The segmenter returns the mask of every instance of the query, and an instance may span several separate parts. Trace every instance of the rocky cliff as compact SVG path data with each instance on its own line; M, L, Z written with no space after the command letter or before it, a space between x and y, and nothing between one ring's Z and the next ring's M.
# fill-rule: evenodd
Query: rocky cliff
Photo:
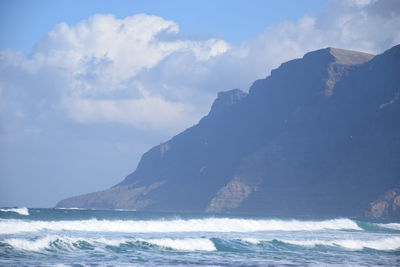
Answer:
M167 142L154 147L144 154L135 171L124 179L121 183L107 190L65 199L58 203L56 207L113 208L126 208L154 210L225 212L240 212L276 215L322 215L345 216L395 216L400 210L376 212L386 192L400 186L400 46L396 46L377 56L364 53L333 48L328 48L308 53L302 58L284 63L267 78L255 81L248 94L237 89L219 93L208 115L201 119L198 124L177 135Z

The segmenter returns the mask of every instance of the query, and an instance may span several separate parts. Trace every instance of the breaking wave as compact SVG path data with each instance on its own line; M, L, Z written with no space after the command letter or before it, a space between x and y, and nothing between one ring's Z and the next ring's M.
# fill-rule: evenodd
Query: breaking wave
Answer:
M0 234L12 234L24 232L36 232L44 230L57 231L78 231L101 232L125 232L129 233L168 232L247 232L270 231L311 231L334 230L364 230L358 226L356 222L346 218L321 221L278 220L262 220L242 219L220 218L208 218L204 219L193 219L185 220L181 219L173 220L154 220L150 221L140 220L99 220L95 219L74 221L44 221L12 220L0 220Z
M332 240L285 240L273 239L267 240L251 238L242 238L241 240L248 243L257 245L266 242L280 242L288 244L307 247L324 246L339 247L345 249L352 250L375 249L373 250L387 251L400 250L400 237L392 237L390 238L385 238L373 240L360 240L354 239Z
M121 246L128 247L135 250L140 248L144 249L148 249L149 245L154 248L159 249L164 249L182 251L206 251L210 252L219 250L214 243L212 238L190 238L176 239L172 238L146 239L137 239L121 238L117 239L72 237L54 235L50 235L41 238L33 239L12 238L1 241L1 243L11 246L15 249L20 250L37 252L50 251L68 251L93 249L100 250L106 250L120 248ZM279 240L274 239L266 240L259 240L251 238L247 238L239 239L251 245L258 245L264 243L279 243L282 245L294 245L304 247L309 247L324 246L335 247L348 250L356 250L371 249L381 251L395 251L400 249L400 237L394 237L390 238L385 238L374 240L358 240L354 239L332 240ZM234 240L224 240L225 246L234 246Z
M24 207L20 208L10 208L0 209L0 211L5 212L12 212L17 213L21 215L27 216L29 215L29 211L28 208Z
M398 223L389 223L387 224L376 224L380 227L391 229L395 230L399 230L400 232L400 224Z
M161 239L154 239L142 240L145 242L161 247L168 248L176 250L195 251L215 251L217 250L214 244L210 239L204 238L197 238L177 239L163 238Z
M321 240L314 240L296 241L282 240L282 242L295 245L314 247L318 245L327 246L334 246L343 248L351 250L361 250L366 248L370 249L387 251L400 249L400 237L393 237L391 238L387 238L375 240L355 240L351 239L341 240L333 240L329 241Z
M18 238L14 238L8 239L1 241L2 242L12 246L13 247L20 250L35 251L41 251L45 249L58 248L63 248L63 250L71 250L71 246L73 243L78 241L78 239L74 239L69 237L65 237L61 238L57 236L47 236L42 238L33 240L22 239Z
M161 248L183 251L215 251L217 250L214 244L210 239L204 238L197 238L175 239L168 238L154 239L108 239L102 238L98 239L82 238L74 238L66 236L49 235L42 238L30 240L17 238L6 239L1 242L10 246L18 250L32 251L35 252L54 250L71 251L78 249L86 249L101 248L105 249L106 246L118 247L124 244L129 244L132 246L139 247L141 246L146 247L149 245L155 246Z

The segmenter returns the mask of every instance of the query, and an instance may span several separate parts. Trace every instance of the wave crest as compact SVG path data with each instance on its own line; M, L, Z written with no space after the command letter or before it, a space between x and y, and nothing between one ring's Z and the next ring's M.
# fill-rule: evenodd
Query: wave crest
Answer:
M21 215L27 216L29 215L29 211L28 208L24 207L20 207L22 208L10 208L0 209L0 211L5 212L12 212L17 213Z
M208 219L172 220L155 220L151 221L131 220L124 221L120 220L97 220L97 219L73 221L26 221L13 219L0 221L0 234L11 234L25 232L35 232L44 230L57 231L78 231L101 232L125 232L129 233L166 232L247 232L270 231L311 231L334 230L362 230L355 222L349 219L338 219L322 221L276 220L262 220L242 219L220 218L206 218Z
M206 238L195 238L177 239L164 238L160 239L153 239L143 240L144 242L152 244L161 247L168 248L176 250L189 251L215 251L217 250L213 242L210 240Z
M34 251L38 252L43 250L48 249L56 248L64 250L72 250L73 243L80 240L76 238L65 237L61 237L52 235L50 236L46 236L42 238L31 240L16 238L12 238L1 241L19 250Z
M388 223L386 224L376 224L380 227L381 227L389 229L398 230L400 231L400 224L398 223Z
M342 239L338 240L296 240L274 239L268 239L246 238L240 238L241 241L254 245L258 245L268 241L268 243L275 242L281 242L287 244L301 246L306 247L325 246L338 247L351 250L362 250L367 248L370 249L386 251L396 250L400 250L400 237L392 237L388 238L385 238L373 240Z
M400 237L393 237L389 238L386 238L374 240L358 240L354 239L334 240L299 240L301 241L295 240L278 240L285 243L294 245L310 247L314 247L318 245L327 246L333 246L351 250L356 250L371 249L384 251L399 250L400 248Z
M21 250L38 252L46 250L56 250L71 251L77 249L82 248L82 243L87 245L83 247L89 246L96 247L112 246L117 247L123 244L131 243L139 246L144 243L153 245L162 248L184 251L215 251L217 250L214 244L210 239L204 238L196 238L174 239L169 238L153 239L127 239L123 238L119 239L108 239L102 238L98 239L82 238L75 238L64 236L50 235L37 239L30 240L28 239L12 238L1 241L1 242L9 245L16 249Z
M107 246L118 247L125 245L131 246L135 249L140 248L147 248L148 244L156 247L181 251L216 251L218 250L211 238L190 238L176 239L172 238L146 239L138 239L120 238L114 239L98 238L100 239L77 237L73 237L53 235L49 235L38 239L28 239L14 238L6 239L0 242L9 245L16 249L35 252L61 250L64 251L73 251L79 249L92 249L103 250L111 249ZM271 243L276 242L305 247L326 246L358 251L358 250L371 249L381 251L395 251L400 249L400 237L392 237L373 240L342 239L340 240L288 240L272 239L266 240L251 238L241 238L241 240L252 245L257 245L266 242Z

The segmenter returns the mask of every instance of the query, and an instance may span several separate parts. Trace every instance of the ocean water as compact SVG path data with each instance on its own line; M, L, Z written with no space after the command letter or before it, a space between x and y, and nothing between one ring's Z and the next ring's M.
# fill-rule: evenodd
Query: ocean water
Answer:
M387 221L364 221L347 218L282 218L171 213L154 213L124 210L117 211L64 209L11 209L0 209L0 266L379 266L400 266L400 223Z

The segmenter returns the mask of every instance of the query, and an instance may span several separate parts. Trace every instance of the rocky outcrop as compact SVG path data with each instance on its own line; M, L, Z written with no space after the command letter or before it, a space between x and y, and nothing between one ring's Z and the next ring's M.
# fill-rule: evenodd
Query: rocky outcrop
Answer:
M238 177L234 177L228 184L224 186L218 191L216 195L211 201L205 211L208 212L221 212L233 210L239 207L242 202L252 193L257 190L257 186L249 184L242 180Z
M237 89L219 93L209 113L194 126L175 136L166 142L154 147L143 155L135 171L113 188L103 191L71 198L60 202L57 207L112 208L123 208L149 210L228 212L276 215L304 215L363 216L368 209L373 217L393 217L397 211L397 196L390 200L380 199L381 194L397 187L400 180L400 125L398 121L400 113L400 46L396 46L382 54L375 56L358 52L332 48L326 48L308 53L302 58L289 61L272 71L269 77L255 81L247 94Z
M335 59L330 63L329 63L327 68L328 74L326 81L326 86L325 93L328 97L333 95L333 89L336 83L338 82L346 76L348 72L349 66L359 65L373 58L373 55L365 53L353 51L350 54L348 50L339 49L335 48L327 48L328 52Z
M400 188L398 187L388 191L370 204L370 209L367 213L366 215L370 217L377 218L393 218L400 219Z

